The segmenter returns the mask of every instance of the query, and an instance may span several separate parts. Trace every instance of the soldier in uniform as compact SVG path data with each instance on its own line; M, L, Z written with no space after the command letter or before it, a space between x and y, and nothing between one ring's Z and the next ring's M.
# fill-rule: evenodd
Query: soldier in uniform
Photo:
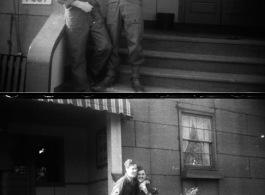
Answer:
M104 91L108 87L114 84L116 77L116 72L120 64L120 59L118 53L119 43L122 27L124 21L124 30L128 45L127 45L129 53L127 60L131 68L131 87L137 92L144 92L144 88L140 82L140 74L139 72L140 66L144 61L144 56L143 56L141 43L143 35L143 19L142 0L108 0L107 9L107 26L112 43L113 47L112 51L107 62L107 74L104 80L96 86L92 87L96 91Z
M95 45L95 50L93 56L92 64L89 64L91 73L95 76L99 75L107 60L111 51L112 47L111 41L106 27L104 17L100 11L100 7L97 0L57 0L58 3L63 4L65 8L66 30L66 41L71 64L72 77L74 85L75 91L80 92L82 91L87 92L91 92L91 86L94 82L91 77L87 75L86 62L86 51L88 35L90 34Z
M137 175L137 166L131 159L127 159L124 164L126 172L124 176L119 179L115 184L111 193L111 195L136 195L138 186L136 177Z

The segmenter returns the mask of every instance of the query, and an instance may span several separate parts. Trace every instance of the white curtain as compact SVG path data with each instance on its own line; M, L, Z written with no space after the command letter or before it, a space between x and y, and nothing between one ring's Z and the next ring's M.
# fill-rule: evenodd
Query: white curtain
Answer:
M211 120L208 118L201 117L188 115L182 115L182 121L183 149L184 152L187 152L185 158L185 162L188 164L199 165L210 166L210 142L212 141ZM196 140L194 141L191 140ZM202 141L200 142L197 141Z

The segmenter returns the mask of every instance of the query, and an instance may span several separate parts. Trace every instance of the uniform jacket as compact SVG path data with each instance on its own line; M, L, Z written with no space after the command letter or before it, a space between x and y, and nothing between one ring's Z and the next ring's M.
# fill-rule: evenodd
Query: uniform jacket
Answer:
M137 195L137 187L138 189L137 181L138 180L134 179L131 181L126 174L118 180L115 184L111 193L111 195Z

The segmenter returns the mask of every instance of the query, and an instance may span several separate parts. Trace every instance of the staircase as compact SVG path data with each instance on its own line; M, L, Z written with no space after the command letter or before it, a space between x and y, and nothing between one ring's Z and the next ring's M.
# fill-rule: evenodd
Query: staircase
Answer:
M202 32L198 31L167 31L152 29L145 29L143 43L145 61L141 67L141 81L145 88L146 92L163 93L220 92L265 92L265 41L264 37L240 35L229 32L214 32L210 30ZM127 93L133 92L130 86L130 81L131 67L126 63L127 51L127 42L123 34L120 44L120 54L122 61L119 69L119 73L117 82L114 86L107 89L107 92L118 93Z
M141 80L148 92L260 92L265 91L265 40L248 37L236 37L230 34L210 35L205 34L199 35L193 34L178 34L178 32L168 32L156 30L146 30L143 42L144 54L146 59L141 68ZM120 54L122 58L122 64L119 70L119 85L108 90L111 92L126 90L132 92L129 86L130 75L131 71L129 66L126 63L127 50L126 47L126 41L123 35L120 46Z

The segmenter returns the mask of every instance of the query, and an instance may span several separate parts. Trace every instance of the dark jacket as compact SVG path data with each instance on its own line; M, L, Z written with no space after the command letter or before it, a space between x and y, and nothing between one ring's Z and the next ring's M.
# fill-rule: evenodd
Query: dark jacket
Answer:
M136 179L130 180L126 174L118 180L115 184L111 193L111 195L137 195L137 190L138 184L137 186L137 181Z
M155 187L152 186L152 184L146 184L147 189L149 194L146 194L149 195L151 193L153 195L158 195L158 192ZM141 190L140 191L139 185L141 184L138 183L137 195L146 195L145 192Z

